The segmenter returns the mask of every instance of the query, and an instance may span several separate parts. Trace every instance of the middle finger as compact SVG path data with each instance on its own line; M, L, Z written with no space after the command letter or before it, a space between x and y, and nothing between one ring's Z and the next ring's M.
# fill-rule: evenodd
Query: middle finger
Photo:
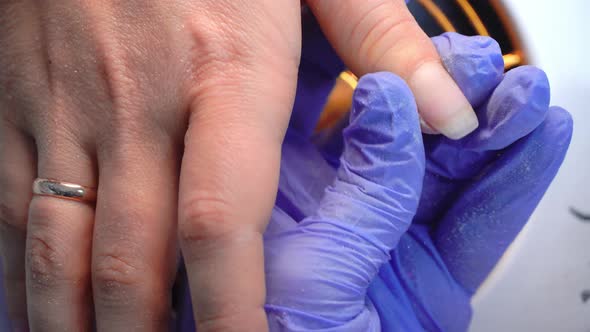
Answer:
M171 289L176 267L176 219L178 184L179 154L175 143L164 135L157 135L152 131L143 137L159 137L146 140L140 137L128 138L128 133L117 137L116 144L108 144L98 152L101 183L98 196L93 248L92 271L96 318L98 331L156 331L167 330L170 321L171 299Z

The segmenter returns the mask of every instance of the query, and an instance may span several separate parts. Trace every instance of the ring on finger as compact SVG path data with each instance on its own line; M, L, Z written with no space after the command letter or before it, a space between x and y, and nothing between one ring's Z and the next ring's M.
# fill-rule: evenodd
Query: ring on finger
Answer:
M33 194L37 195L48 196L64 199L72 200L81 202L92 203L96 202L96 189L77 184L50 179L36 178L33 184Z

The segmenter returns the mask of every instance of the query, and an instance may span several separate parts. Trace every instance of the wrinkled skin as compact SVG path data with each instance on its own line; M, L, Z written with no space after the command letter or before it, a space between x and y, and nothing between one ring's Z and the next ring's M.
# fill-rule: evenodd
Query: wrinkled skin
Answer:
M292 108L300 53L300 1L233 1L189 0L161 1L11 1L0 1L0 185L0 250L4 263L4 277L10 318L15 328L49 331L90 331L94 319L100 331L161 330L167 328L171 317L170 293L177 267L179 241L184 253L194 289L207 289L194 296L203 330L220 328L236 318L257 331L265 329L262 231L266 226L276 191L281 144ZM99 188L96 206L49 197L31 196L32 181L37 176ZM240 263L250 268L241 285L226 277L228 269L240 269ZM252 158L262 161L255 169L251 165ZM211 266L224 267L212 272Z

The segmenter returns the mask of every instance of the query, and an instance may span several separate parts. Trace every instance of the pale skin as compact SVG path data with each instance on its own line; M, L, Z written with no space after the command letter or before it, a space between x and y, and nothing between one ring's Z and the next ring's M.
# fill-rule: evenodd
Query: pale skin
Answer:
M89 331L95 321L99 331L166 330L170 315L170 292L175 275L179 249L186 260L198 331L265 331L266 327L262 237L276 193L281 142L288 123L295 92L301 40L299 0L205 0L143 1L6 0L0 2L0 231L0 245L9 313L15 329L39 331ZM415 93L422 118L435 130L457 139L476 127L472 110L442 66L435 50L400 0L307 0L337 52L358 75L387 69L405 78ZM98 188L96 205L32 195L31 186L36 177L55 179ZM433 85L441 95L432 97Z

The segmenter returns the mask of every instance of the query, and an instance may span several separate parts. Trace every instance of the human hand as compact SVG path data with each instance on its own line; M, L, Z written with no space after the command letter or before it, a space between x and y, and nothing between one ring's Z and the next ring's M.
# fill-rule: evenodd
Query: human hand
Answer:
M42 327L46 330L86 330L93 315L100 330L148 329L167 324L169 290L175 271L177 214L180 221L180 240L188 265L197 318L203 327L233 326L238 320L243 328L265 326L261 307L264 297L261 236L274 198L281 140L290 114L299 49L299 3L205 1L165 3L144 2L73 4L57 1L46 4L10 1L0 5L0 53L1 118L0 127L0 181L5 189L0 198L2 228L1 243L10 316L17 327ZM437 129L452 137L462 136L475 126L470 109L452 80L441 70L434 50L401 1L394 4L349 0L332 19L333 6L310 1L310 5L349 64L360 73L376 69L391 70L412 80L416 93L427 91L431 81L440 83L448 102L419 97L423 117ZM99 184L97 206L32 196L31 185L35 177L55 179L95 187ZM426 63L432 64L430 74L413 75ZM338 33L341 26L351 32L356 24L358 35ZM238 284L232 276L235 270L242 274Z
M280 148L292 107L300 49L300 6L298 1L177 1L158 1L4 1L0 3L0 116L0 240L9 312L15 328L48 331L87 331L95 319L99 331L164 330L170 319L170 292L177 264L177 215L180 222L180 240L188 270L200 331L217 330L230 326L259 331L265 330L262 234L269 217L277 187ZM35 177L55 179L98 188L96 205L41 196L32 197L31 186Z
M296 128L285 141L279 194L275 211L266 236L268 303L271 326L288 330L398 331L429 330L466 331L470 318L470 298L524 225L561 164L571 137L571 117L560 108L548 108L549 92L547 80L543 72L533 67L520 67L504 76L500 50L492 39L481 37L464 37L453 33L433 39L445 64L466 95L477 108L482 127L461 141L453 141L437 136L425 136L426 156L426 172L421 200L414 223L391 252L391 258L373 279L377 267L384 260L382 250L367 250L367 234L386 232L384 226L363 227L376 219L370 204L356 209L354 229L347 228L346 218L327 223L307 218L335 194L333 189L324 190L332 181L335 172L324 160L334 161L354 136L345 134L344 143L339 131L320 138L320 151ZM357 154L369 165L355 168L354 174L389 174L372 172L385 162L370 163L375 155L393 158L394 154L379 154L374 148L365 154ZM300 103L293 116L303 117L321 109L321 92L314 96L316 103ZM338 217L357 206L346 201L362 190L351 190L338 201ZM330 68L314 79L307 76L307 82L316 82L315 91L329 85ZM354 105L361 105L367 94L360 85ZM372 130L382 131L390 122L374 121ZM390 232L389 243L395 243L403 228ZM344 149L342 167L347 167L350 154ZM356 132L357 120L352 120L350 132ZM360 136L370 135L370 126ZM331 226L331 232L316 231ZM307 92L300 84L299 92ZM382 206L377 199L370 202Z

